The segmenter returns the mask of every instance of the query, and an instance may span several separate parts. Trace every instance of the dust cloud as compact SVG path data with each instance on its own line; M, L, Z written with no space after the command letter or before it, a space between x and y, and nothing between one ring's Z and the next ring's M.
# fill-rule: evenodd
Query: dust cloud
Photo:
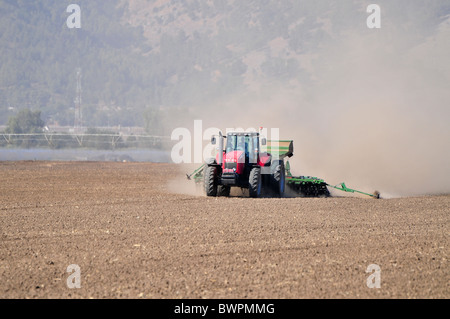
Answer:
M420 33L420 25L412 29L400 28L395 17L387 17L380 30L372 30L362 27L341 30L332 35L332 39L321 43L318 49L299 56L299 61L308 61L309 81L288 81L264 78L258 80L251 86L259 88L231 96L225 100L212 102L191 110L190 116L182 119L188 128L196 118L203 120L203 128L216 127L224 130L228 127L263 127L280 129L280 139L294 139L294 156L290 161L293 175L308 175L320 177L330 184L346 183L348 187L360 189L367 192L380 191L383 197L392 197L450 193L450 151L449 147L450 91L450 16L431 31Z
M193 177L190 181L185 174L190 174L201 165L189 164L180 164L177 165L179 177L174 178L167 181L167 186L168 190L172 193L179 194L197 196L206 196L203 188L203 184L199 183L195 183L194 179Z

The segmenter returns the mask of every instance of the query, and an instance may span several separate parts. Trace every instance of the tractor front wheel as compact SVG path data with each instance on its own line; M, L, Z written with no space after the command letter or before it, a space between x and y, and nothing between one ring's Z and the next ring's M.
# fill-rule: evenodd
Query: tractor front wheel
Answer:
M230 186L220 185L218 187L218 196L221 197L229 197L230 195L231 188Z

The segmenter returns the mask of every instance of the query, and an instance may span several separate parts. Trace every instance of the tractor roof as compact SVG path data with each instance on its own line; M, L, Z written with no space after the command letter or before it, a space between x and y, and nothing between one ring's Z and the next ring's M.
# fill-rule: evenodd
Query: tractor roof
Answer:
M229 132L228 131L227 136L231 135L234 136L259 136L259 133L257 132L242 132L236 131L238 132Z

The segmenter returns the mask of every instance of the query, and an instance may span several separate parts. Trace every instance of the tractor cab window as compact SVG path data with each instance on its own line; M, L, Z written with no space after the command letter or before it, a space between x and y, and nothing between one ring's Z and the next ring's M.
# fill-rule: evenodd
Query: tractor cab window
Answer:
M250 163L255 163L257 162L259 147L259 138L256 136L250 136L248 137L249 139L248 146L247 155L249 158Z
M237 136L233 135L229 135L227 136L226 153L227 153L231 152L235 150L236 150L237 140Z
M227 137L226 152L238 151L242 151L248 154L248 153L250 149L250 145L248 144L252 144L252 141L251 137L243 135L228 135Z
M233 135L228 135L227 139L226 150L227 154L228 152L237 151L245 151L245 136Z
M226 151L227 153L235 151L241 151L245 153L246 158L250 160L251 163L256 162L259 146L259 140L258 136L252 135L228 135L227 138Z
M237 143L236 150L239 151L246 151L246 146L248 142L248 137L244 136L237 136Z

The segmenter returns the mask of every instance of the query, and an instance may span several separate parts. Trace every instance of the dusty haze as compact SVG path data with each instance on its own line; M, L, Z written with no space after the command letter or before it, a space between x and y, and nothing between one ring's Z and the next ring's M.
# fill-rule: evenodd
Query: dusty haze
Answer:
M279 127L282 139L293 139L295 154L291 161L293 174L312 175L324 178L329 184L337 184L344 181L350 186L370 192L378 189L385 197L409 196L423 194L450 193L449 119L450 93L449 87L450 73L450 16L433 28L429 27L430 21L420 18L420 6L413 2L406 22L401 9L382 5L382 28L378 30L367 29L364 19L356 19L344 27L328 26L329 38L325 40L321 39L317 49L299 57L299 61L304 64L309 80L284 82L276 79L254 78L250 89L222 101L204 104L190 111L189 117L177 122L191 128L194 119L203 119L203 128L216 127L224 130L228 127ZM281 46L278 51L288 50ZM364 5L361 9L364 18Z

